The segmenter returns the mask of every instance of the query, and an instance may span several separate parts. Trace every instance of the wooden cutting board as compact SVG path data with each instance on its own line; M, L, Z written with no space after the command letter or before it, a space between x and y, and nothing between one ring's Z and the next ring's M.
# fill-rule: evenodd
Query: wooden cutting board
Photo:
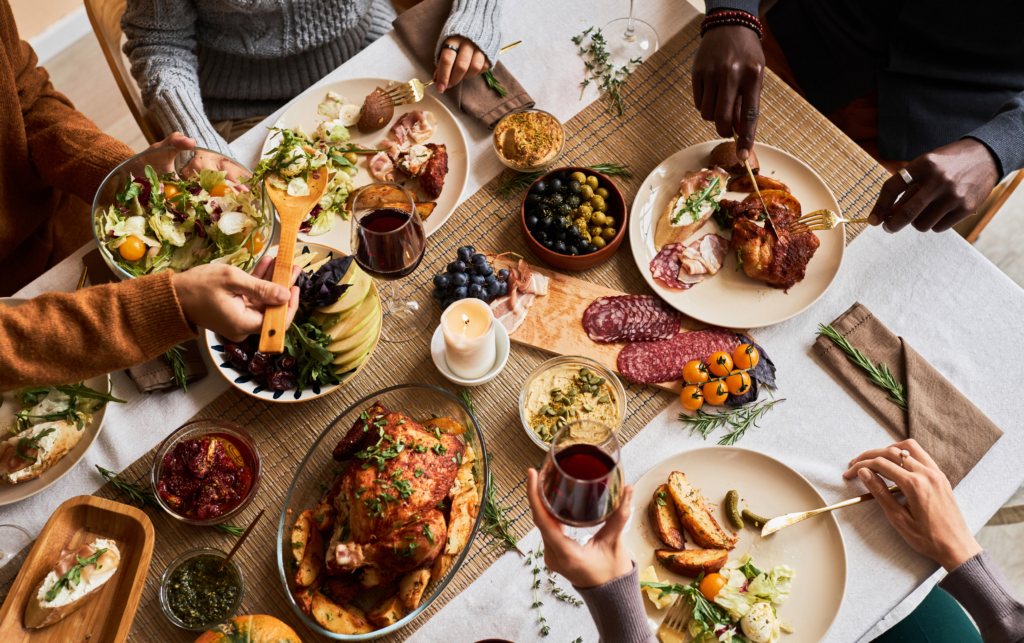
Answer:
M604 344L592 341L582 326L582 317L585 310L595 299L605 296L621 296L627 294L532 265L529 270L543 275L549 279L548 295L535 298L525 321L509 338L515 343L558 355L578 355L594 359L617 373L617 354L627 343ZM705 329L706 325L684 316L681 331ZM654 384L659 388L678 393L683 386L680 380L672 383Z

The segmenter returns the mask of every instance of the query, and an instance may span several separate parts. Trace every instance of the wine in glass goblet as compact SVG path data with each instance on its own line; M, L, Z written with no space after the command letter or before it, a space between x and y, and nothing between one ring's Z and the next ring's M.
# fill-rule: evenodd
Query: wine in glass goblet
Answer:
M352 207L351 244L352 253L357 264L373 278L390 283L381 305L385 314L382 323L381 339L386 342L399 343L412 340L426 328L430 319L429 311L417 301L400 297L396 282L413 273L422 260L425 249L425 233L412 195L398 183L380 182L363 187L355 196Z
M641 62L658 50L660 42L656 31L649 23L635 19L636 0L631 0L629 17L612 20L602 28L602 33L606 41L606 50L609 56L609 62L618 67L624 67Z
M580 420L567 425L554 436L541 474L541 496L548 511L559 521L572 527L590 527L603 523L617 509L622 498L624 479L619 442L613 429L602 423L591 420Z

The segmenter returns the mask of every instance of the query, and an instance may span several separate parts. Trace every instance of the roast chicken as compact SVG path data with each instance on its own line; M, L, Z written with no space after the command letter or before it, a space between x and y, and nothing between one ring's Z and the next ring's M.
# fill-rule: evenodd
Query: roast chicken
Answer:
M450 495L466 447L458 438L433 428L429 429L403 414L389 411L378 403L365 412L334 450L334 457L339 461L355 455L340 479L340 492L335 500L337 524L326 554L328 574L359 570L363 585L370 586L387 583L407 571L428 566L444 549L448 526L437 506Z
M780 289L787 290L804 278L807 266L820 244L818 237L812 232L789 234L784 229L800 215L785 207L771 202L768 207L779 234L777 238L766 229L754 223L754 219L762 218L763 209L758 202L739 202L722 200L722 208L730 217L733 231L729 249L737 251L744 273L750 278L761 281Z

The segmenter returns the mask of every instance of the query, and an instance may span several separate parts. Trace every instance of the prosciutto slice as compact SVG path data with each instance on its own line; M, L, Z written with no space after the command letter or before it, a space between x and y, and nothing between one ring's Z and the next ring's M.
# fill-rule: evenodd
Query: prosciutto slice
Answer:
M415 110L402 115L392 127L390 131L392 137L399 145L404 152L415 144L421 144L432 136L436 128L436 117L428 111Z
M542 275L532 273L528 264L523 259L515 260L505 254L495 256L493 263L495 270L508 269L509 273L507 280L507 295L493 300L490 306L495 317L511 335L524 322L536 297L546 295L548 290L548 278Z
M378 152L369 160L369 171L373 177L380 181L394 181L396 177L395 168L393 161L387 152Z

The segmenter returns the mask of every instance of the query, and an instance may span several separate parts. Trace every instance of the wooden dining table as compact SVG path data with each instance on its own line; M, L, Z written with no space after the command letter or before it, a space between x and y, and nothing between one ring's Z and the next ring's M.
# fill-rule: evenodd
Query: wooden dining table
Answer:
M848 246L840 274L824 297L796 318L755 332L780 369L777 396L788 398L738 445L776 457L810 480L829 504L863 492L840 477L851 457L896 440L811 356L816 324L830 321L860 300L895 332L905 338L1006 433L955 491L969 525L975 532L1024 481L1024 428L1014 387L1024 376L1016 329L1024 315L1024 292L957 235L857 229L847 230ZM429 350L430 327L421 340L398 345L381 343L365 370L335 393L303 404L270 404L232 390L207 357L210 374L184 391L141 395L124 373L112 374L114 393L129 403L109 406L102 434L77 468L47 490L19 504L0 507L0 523L18 523L38 534L50 513L67 498L84 493L128 501L96 475L94 465L124 472L125 478L147 484L154 447L170 432L193 417L215 417L241 424L256 438L264 457L264 487L239 520L242 525L263 508L276 519L261 522L238 557L247 585L241 613L269 613L293 625L305 641L316 638L288 605L277 567L278 520L293 472L320 431L351 404L378 389L405 382L424 382L458 392L434 367ZM592 83L580 93L584 69L571 37L626 14L630 3L610 0L523 0L506 6L502 27L505 39L525 42L501 59L538 103L565 123L568 135L563 164L627 163L634 177L618 181L629 205L645 175L676 150L718 136L693 108L688 75L699 40L699 14L688 4L667 0L640 3L637 15L657 27L663 46L626 82L624 115L611 114ZM499 550L481 533L454 581L418 619L384 641L474 641L491 637L520 642L598 640L588 610L551 599L544 604L552 635L541 637L533 609L532 579L520 556ZM890 527L877 506L863 506L838 514L847 550L845 600L826 640L844 643L868 641L911 611L937 580L936 564L914 553ZM429 281L465 243L496 252L517 251L536 263L522 240L518 219L519 199L499 196L497 186L504 168L492 150L490 132L460 112L447 96L440 98L457 117L468 141L469 179L454 215L430 239L420 270L401 282L402 294L429 300ZM811 106L769 72L765 85L758 138L803 160L828 184L848 219L868 214L886 172ZM524 378L549 355L514 344L507 367L497 379L471 391L492 459L497 496L524 551L540 544L525 499L525 470L542 464L544 453L532 445L518 419L517 398ZM677 397L658 388L633 385L627 387L623 458L628 483L634 481L667 455L709 444L675 421L680 409ZM167 564L183 551L199 545L230 549L232 538L216 530L185 527L149 508L157 538L147 585L129 637L131 641L192 641L194 635L174 629L160 611L156 585ZM391 32L320 81L382 76L401 81L429 76ZM627 241L607 263L573 276L630 294L651 294L630 254ZM16 294L20 297L74 290L88 245ZM267 131L258 126L231 145L236 158L251 167L257 163ZM0 596L13 581L18 559L0 571ZM997 384L992 367L999 364L1001 376ZM262 123L275 124L281 111Z

